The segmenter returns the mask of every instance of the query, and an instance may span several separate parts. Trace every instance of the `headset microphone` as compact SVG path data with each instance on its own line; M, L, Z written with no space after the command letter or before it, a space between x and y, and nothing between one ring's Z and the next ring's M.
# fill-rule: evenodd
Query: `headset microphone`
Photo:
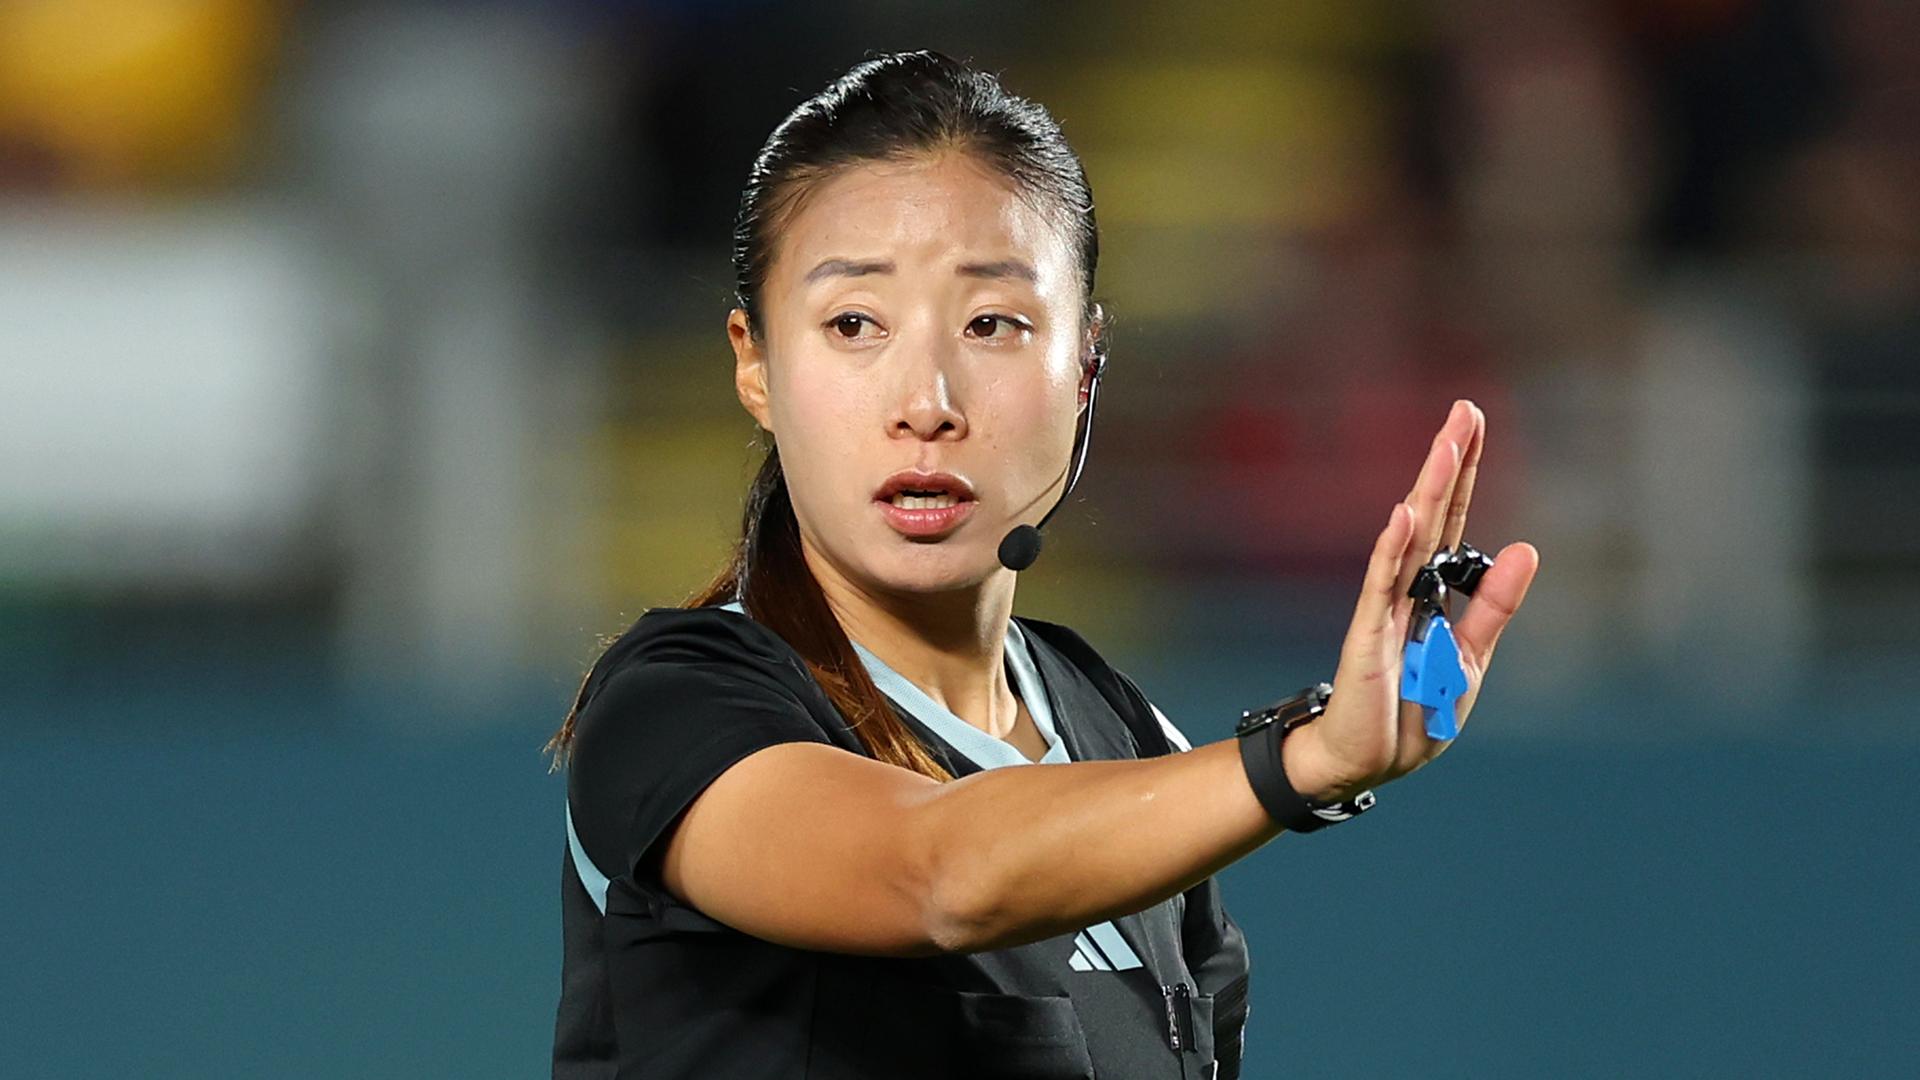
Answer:
M1003 566L1012 571L1025 570L1037 560L1043 545L1042 529L1064 504L1076 485L1083 471L1090 439L1095 399L1100 378L1106 362L1106 348L1103 341L1096 344L1086 406L1079 420L1072 457L1072 465L1067 484L1060 497L1036 525L1021 524L1009 531L998 546L998 557Z
M1029 568L1039 555L1042 545L1042 535L1037 526L1022 523L1004 537L998 548L998 559L1008 569L1017 571Z

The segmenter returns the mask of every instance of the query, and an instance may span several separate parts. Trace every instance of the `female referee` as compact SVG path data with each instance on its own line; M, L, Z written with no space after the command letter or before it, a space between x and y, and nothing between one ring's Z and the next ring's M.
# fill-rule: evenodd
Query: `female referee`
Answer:
M1106 348L1102 308L1091 300L1098 248L1093 199L1081 165L1048 112L937 52L872 56L795 110L773 132L752 166L733 235L738 307L728 315L738 397L771 444L747 498L743 537L727 568L684 607L648 609L593 666L551 748L568 767L563 980L553 1057L556 1078L1232 1078L1240 1075L1249 955L1212 875L1286 831L1312 831L1367 807L1374 787L1414 770L1446 749L1399 693L1416 577L1434 553L1460 544L1485 426L1477 407L1456 401L1405 499L1386 513L1326 698L1297 694L1274 721L1197 749L1072 629L1012 615L1017 571L1038 554L1035 531L1078 479ZM1468 714L1500 633L1526 593L1539 557L1523 542L1500 552L1453 629L1467 683L1455 715ZM1296 993L1311 993L1312 973L1279 972Z

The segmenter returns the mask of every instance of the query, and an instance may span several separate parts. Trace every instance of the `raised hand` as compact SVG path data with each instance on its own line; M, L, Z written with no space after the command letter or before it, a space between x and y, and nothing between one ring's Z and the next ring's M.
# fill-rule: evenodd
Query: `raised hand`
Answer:
M1485 415L1468 400L1455 402L1406 498L1394 506L1372 553L1333 681L1334 692L1322 717L1292 733L1283 745L1285 768L1295 788L1310 797L1339 798L1412 772L1444 751L1452 742L1428 737L1421 706L1400 699L1402 657L1414 608L1408 590L1416 573L1441 547L1455 548L1462 539L1485 434ZM1518 541L1501 549L1462 614L1451 620L1468 687L1455 706L1463 730L1499 638L1523 600L1539 565L1539 553L1528 543Z

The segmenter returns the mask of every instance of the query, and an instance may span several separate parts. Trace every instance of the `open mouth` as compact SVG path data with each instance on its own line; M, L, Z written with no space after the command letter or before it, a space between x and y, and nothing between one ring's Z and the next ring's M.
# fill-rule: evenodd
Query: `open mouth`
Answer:
M974 500L975 496L970 483L963 478L946 472L915 470L903 470L890 476L875 493L875 499L905 509L933 509L947 507Z
M873 497L894 530L910 538L929 539L941 536L958 527L976 509L977 501L970 484L963 478L947 473L911 470L897 473L883 484Z
M951 492L926 490L904 490L895 493L889 501L895 507L912 510L949 508L963 501Z

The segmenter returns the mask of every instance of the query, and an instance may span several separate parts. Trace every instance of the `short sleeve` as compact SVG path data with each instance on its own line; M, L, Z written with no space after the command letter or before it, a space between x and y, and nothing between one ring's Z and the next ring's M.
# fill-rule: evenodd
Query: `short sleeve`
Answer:
M786 742L832 742L802 704L777 680L743 662L652 660L626 665L610 674L577 715L568 786L569 809L579 844L596 868L613 880L642 872L636 883L659 889L646 864L655 844L699 794L729 767L759 749Z

